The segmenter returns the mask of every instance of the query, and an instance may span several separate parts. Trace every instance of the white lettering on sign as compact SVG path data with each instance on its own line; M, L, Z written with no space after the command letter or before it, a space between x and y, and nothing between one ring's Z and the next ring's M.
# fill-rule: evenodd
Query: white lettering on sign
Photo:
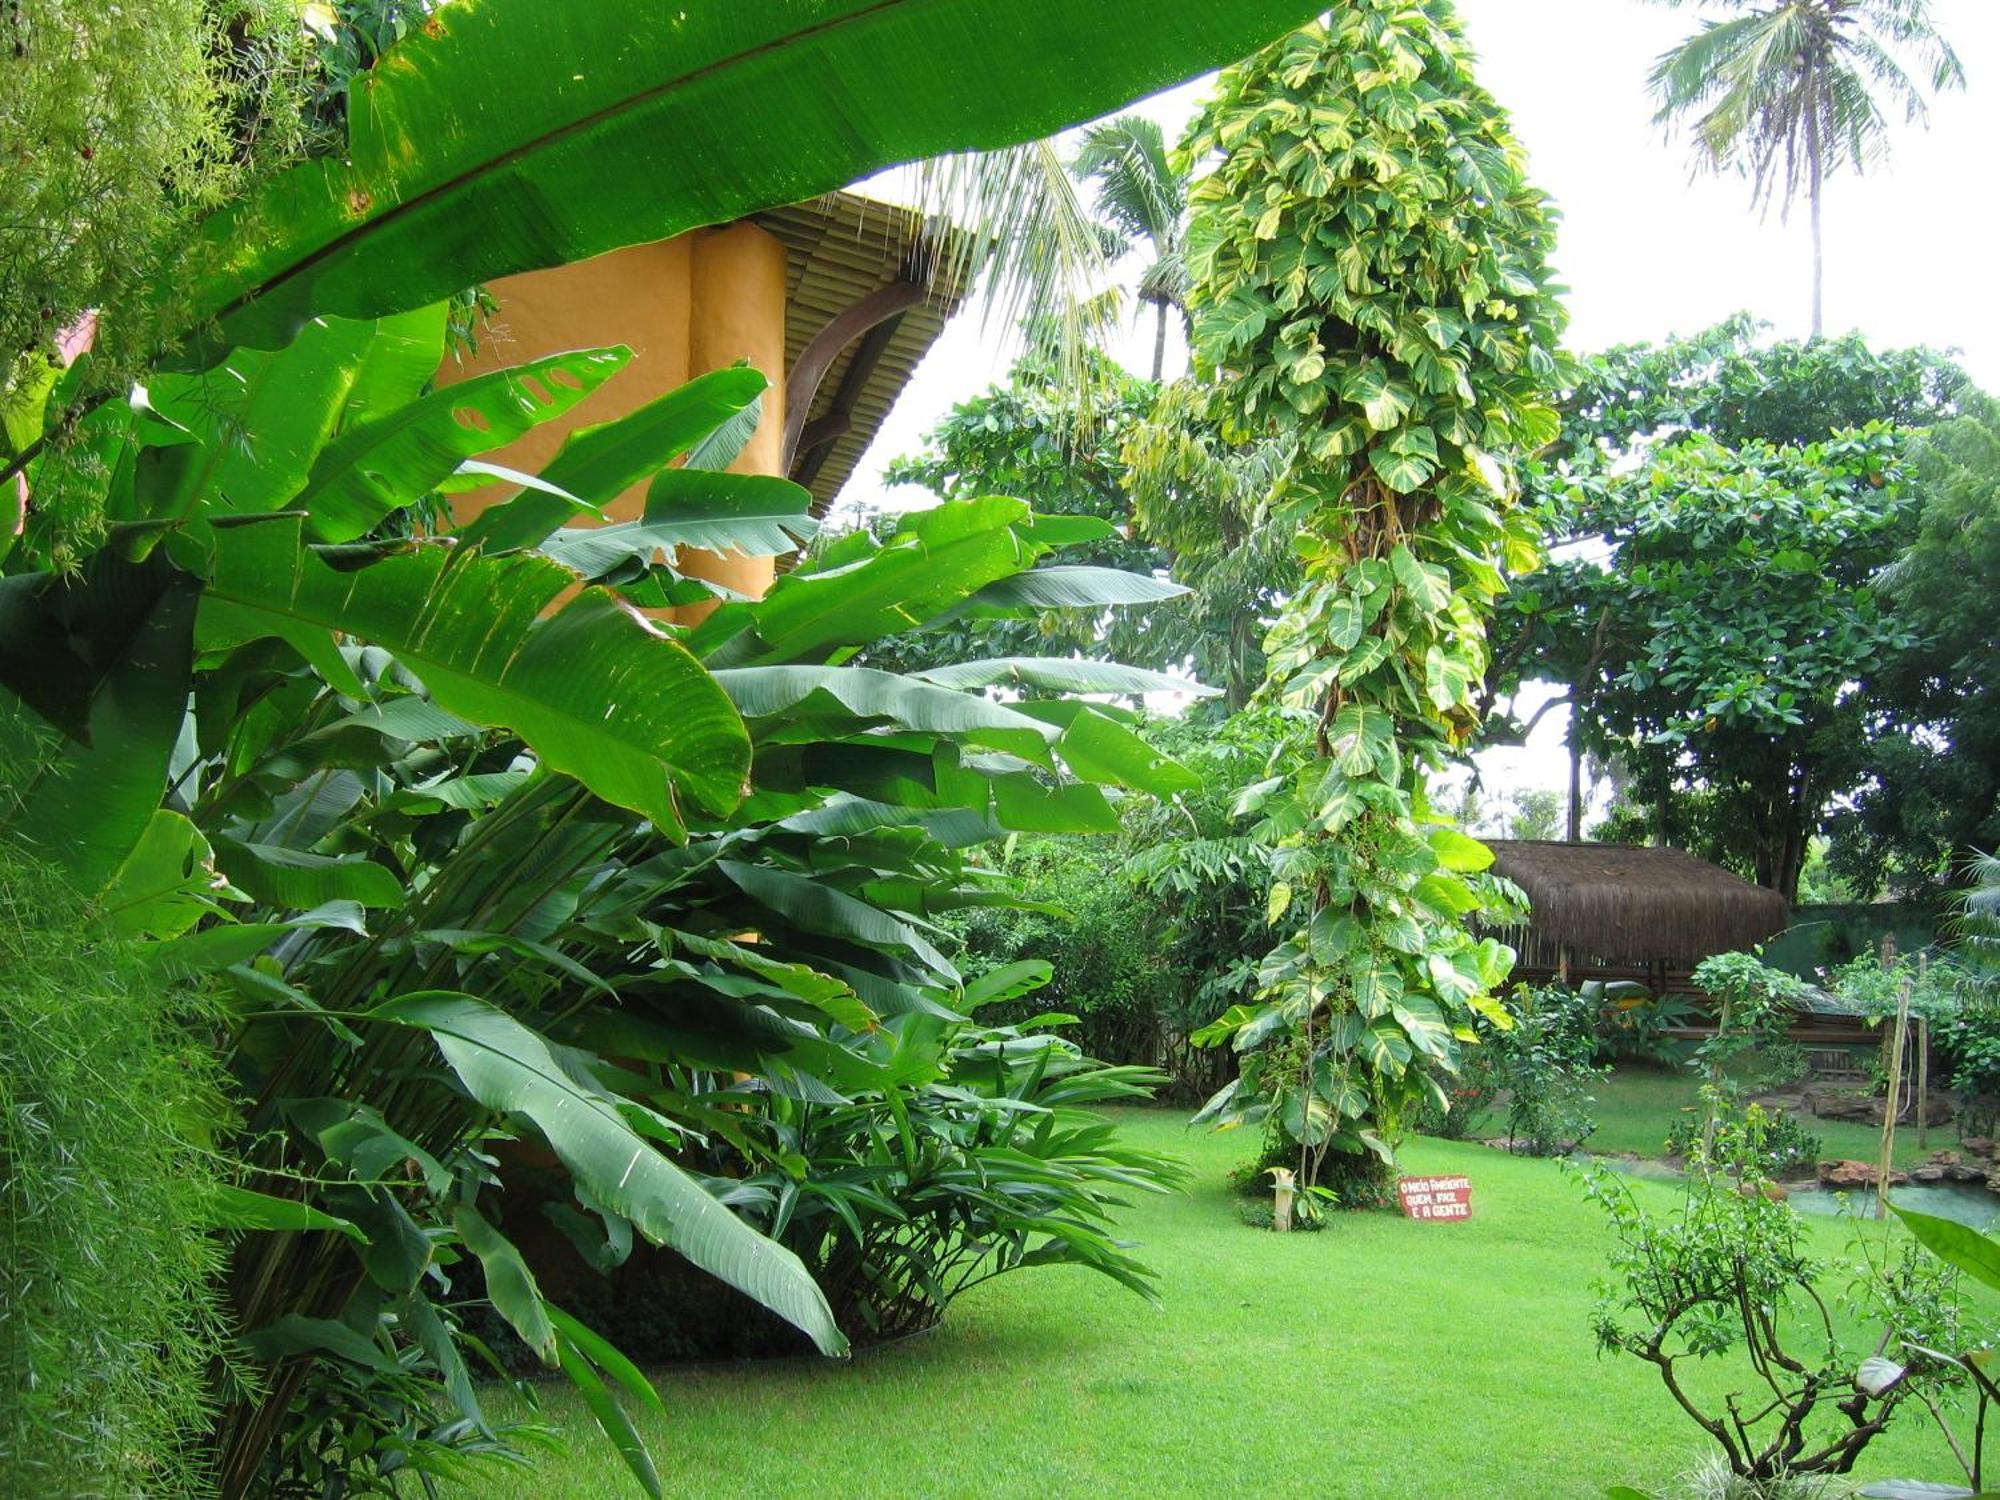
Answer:
M1427 1221L1453 1221L1469 1219L1471 1215L1471 1182L1466 1176L1403 1177L1397 1184L1399 1203L1406 1218Z

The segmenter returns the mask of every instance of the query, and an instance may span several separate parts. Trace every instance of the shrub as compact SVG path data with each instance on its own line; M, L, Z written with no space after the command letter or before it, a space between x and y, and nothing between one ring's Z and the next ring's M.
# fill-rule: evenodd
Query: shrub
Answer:
M1813 1166L1823 1153L1823 1140L1807 1130L1796 1117L1782 1111L1766 1111L1753 1104L1745 1113L1755 1115L1760 1123L1756 1133L1758 1169L1767 1176L1780 1177ZM1676 1121L1669 1131L1663 1146L1667 1155L1689 1159L1695 1158L1701 1150L1702 1125L1695 1117L1687 1116Z
M1485 1021L1478 1024L1479 1046L1470 1049L1459 1078L1442 1083L1455 1097L1445 1119L1459 1113L1458 1135L1469 1134L1489 1112L1504 1108L1509 1149L1532 1155L1552 1155L1577 1147L1595 1130L1589 1082L1607 1071L1595 1065L1597 1004L1592 997L1560 986L1516 989L1505 1005L1512 1024L1504 1027Z
M1004 1022L1020 1021L1047 1010L1076 1016L1075 1040L1087 1054L1124 1063L1152 1065L1159 1051L1160 1016L1179 980L1148 938L1147 901L1122 876L1123 855L1110 839L1053 835L1019 839L1002 863L1007 873L1019 880L1028 908L987 907L971 910L961 922L970 969L976 972L1028 959L1047 960L1053 972L1047 985L1030 997L990 1011L989 1018Z
M1145 1069L1099 1063L1064 1038L1019 1029L962 1026L946 1039L935 1085L891 1085L840 1104L768 1096L765 1105L776 1165L727 1188L729 1200L808 1265L849 1338L862 1345L928 1329L959 1294L996 1276L1034 1265L1075 1264L1095 1269L1153 1301L1152 1273L1108 1232L1111 1215L1131 1192L1168 1192L1183 1183L1186 1169L1174 1158L1119 1144L1112 1125L1084 1107L1105 1101L1145 1099L1161 1078ZM905 1047L921 1058L936 1024L917 1017L914 1025L885 1030L883 1066L893 1074Z
M1654 996L1642 986L1633 983L1589 981L1581 985L1581 992L1597 1002L1598 1061L1609 1062L1632 1060L1674 1066L1683 1061L1690 1047L1686 1041L1674 1034L1702 1021L1700 1006L1685 998L1671 995Z
M188 1496L206 1489L197 1442L210 1419L214 1375L229 1368L228 1345L215 1291L223 1247L214 1234L220 1162L206 1147L228 1114L197 1006L163 987L134 951L91 920L53 876L0 845L0 1255L0 1374L9 1396L0 1407L0 1494Z
M1316 1169L1310 1180L1297 1183L1300 1188L1321 1190L1338 1209L1376 1212L1395 1205L1396 1166L1379 1151L1333 1149L1307 1157L1309 1167ZM1256 1158L1230 1171L1228 1181L1239 1195L1268 1202L1272 1187L1271 1169L1282 1168L1297 1173L1302 1156L1296 1145L1278 1131L1269 1131ZM1307 1194L1302 1191L1300 1203L1306 1202Z
M1693 971L1693 981L1720 1004L1714 1034L1694 1048L1687 1061L1703 1077L1704 1117L1713 1118L1730 1110L1743 1095L1795 1080L1806 1072L1803 1050L1788 1039L1796 1005L1807 992L1805 983L1787 972L1768 966L1755 953L1724 953L1706 959Z
M1964 1135L1989 1135L2000 1120L2000 1013L1984 1008L1958 1015L1939 1024L1934 1034L1935 1043L1948 1065L1951 1085L1960 1094L1959 1127Z
M1676 1405L1716 1443L1731 1475L1759 1485L1806 1475L1845 1474L1906 1398L1930 1399L1943 1376L1933 1371L1886 1383L1872 1379L1863 1361L1880 1356L1898 1337L1952 1338L1956 1303L1949 1280L1907 1257L1896 1275L1869 1277L1859 1312L1879 1330L1865 1354L1845 1346L1823 1287L1829 1271L1807 1252L1800 1215L1765 1192L1763 1122L1754 1110L1740 1123L1718 1124L1711 1154L1693 1158L1678 1208L1658 1218L1642 1206L1627 1181L1601 1168L1582 1173L1586 1196L1605 1209L1615 1241L1593 1326L1602 1352L1632 1356L1654 1366ZM1696 1386L1685 1378L1691 1363L1715 1370Z

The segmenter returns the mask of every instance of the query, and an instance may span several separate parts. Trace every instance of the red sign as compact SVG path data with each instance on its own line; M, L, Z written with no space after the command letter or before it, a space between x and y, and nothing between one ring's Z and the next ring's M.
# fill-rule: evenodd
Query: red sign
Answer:
M1471 1215L1471 1182L1466 1176L1400 1177L1397 1186L1399 1203L1405 1216L1414 1220L1439 1221L1470 1219Z

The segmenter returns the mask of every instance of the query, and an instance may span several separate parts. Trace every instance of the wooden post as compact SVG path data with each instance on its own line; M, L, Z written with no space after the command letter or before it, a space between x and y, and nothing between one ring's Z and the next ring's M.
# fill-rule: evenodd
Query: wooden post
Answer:
M1928 1017L1920 1013L1917 1018L1916 1102L1918 1141L1920 1149L1928 1150L1928 1077L1929 1049ZM1918 982L1921 987L1927 976L1928 952L1919 954Z
M1876 1215L1878 1219L1886 1218L1889 1182L1892 1166L1895 1133L1901 1089L1906 1033L1908 1024L1911 988L1907 979L1900 990L1891 1047L1888 1090L1885 1102Z
M1921 1150L1928 1150L1928 1136L1927 1113L1929 1045L1927 1018L1920 1015L1917 1020L1917 1063L1916 1104L1918 1143Z

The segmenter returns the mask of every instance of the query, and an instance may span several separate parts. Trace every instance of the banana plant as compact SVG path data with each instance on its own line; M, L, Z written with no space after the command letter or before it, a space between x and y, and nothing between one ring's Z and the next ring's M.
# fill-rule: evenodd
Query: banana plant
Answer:
M981 499L914 517L890 539L853 538L787 575L761 602L728 601L695 630L650 623L634 606L706 595L673 566L680 546L788 551L814 529L803 489L674 465L750 407L764 383L749 370L720 371L570 441L521 491L458 531L411 530L405 520L426 495L487 477L459 424L395 370L431 319L325 320L288 348L160 390L117 414L116 542L74 575L7 579L4 730L34 751L36 730L68 734L8 832L73 855L71 871L126 930L155 940L163 975L218 975L240 1001L228 1058L243 1092L246 1177L231 1197L235 1310L273 1380L223 1412L217 1469L227 1493L250 1490L286 1462L288 1413L310 1381L419 1352L453 1403L463 1434L485 1433L464 1338L437 1292L452 1262L478 1263L486 1299L531 1350L569 1373L644 1486L660 1484L622 1402L652 1397L615 1350L545 1296L505 1214L510 1136L553 1156L602 1236L665 1243L839 1353L846 1335L800 1259L727 1210L681 1158L721 1141L750 1169L773 1155L743 1110L758 1091L824 1104L932 1082L961 987L935 919L960 904L1012 899L972 871L966 850L1018 828L1113 829L1116 795L1183 791L1190 774L1143 743L1122 711L1079 698L1136 680L1109 664L1014 660L910 677L839 664L882 633L947 617L1081 534L1015 500ZM517 374L487 389L494 443L562 408ZM642 480L649 504L631 528L560 524ZM283 463L241 469L237 433L270 429ZM557 357L590 385L616 374L623 350ZM264 404L270 389L317 392L318 403Z
M770 486L659 475L756 400L759 376L722 370L606 429L578 434L539 476L500 474L478 458L614 376L624 351L586 350L426 395L443 350L439 300L478 279L567 261L830 190L887 163L1044 134L1244 51L1312 9L1296 0L1061 8L986 0L805 0L761 9L467 0L436 11L354 89L347 152L285 172L208 223L177 254L152 304L105 309L158 351L153 374L126 390L81 359L11 422L0 482L28 499L0 581L0 750L34 779L0 814L0 831L58 859L118 926L155 944L164 976L221 975L241 999L228 1056L246 1092L246 1179L231 1196L232 1298L272 1378L221 1413L215 1472L225 1495L246 1493L284 1459L292 1397L324 1370L432 1370L471 1432L484 1434L460 1332L432 1294L453 1258L481 1263L489 1299L529 1346L570 1373L640 1481L662 1488L613 1387L646 1400L647 1385L611 1347L543 1297L512 1242L483 1212L500 1173L496 1134L539 1141L603 1218L665 1240L838 1350L841 1335L798 1260L745 1227L673 1161L689 1129L729 1130L728 1109L664 1110L689 1059L587 1051L589 1025L652 984L676 1018L688 991L714 996L708 1028L802 1090L866 1074L859 1038L956 983L926 925L940 904L978 898L953 861L977 829L1109 826L1108 787L1168 787L1185 774L1148 752L1119 715L1060 694L1065 664L1030 664L1035 695L1017 704L840 667L872 631L962 606L1064 539L1017 502L988 502L924 523L851 571L805 570L756 609L727 605L695 633L657 626L638 611L700 593L668 560L693 539L774 549L811 531ZM651 474L657 501L634 530L603 538L564 525ZM440 496L498 477L522 488L461 533L439 532ZM776 96L788 103L785 135L737 128ZM805 838L822 837L846 862L810 858Z

